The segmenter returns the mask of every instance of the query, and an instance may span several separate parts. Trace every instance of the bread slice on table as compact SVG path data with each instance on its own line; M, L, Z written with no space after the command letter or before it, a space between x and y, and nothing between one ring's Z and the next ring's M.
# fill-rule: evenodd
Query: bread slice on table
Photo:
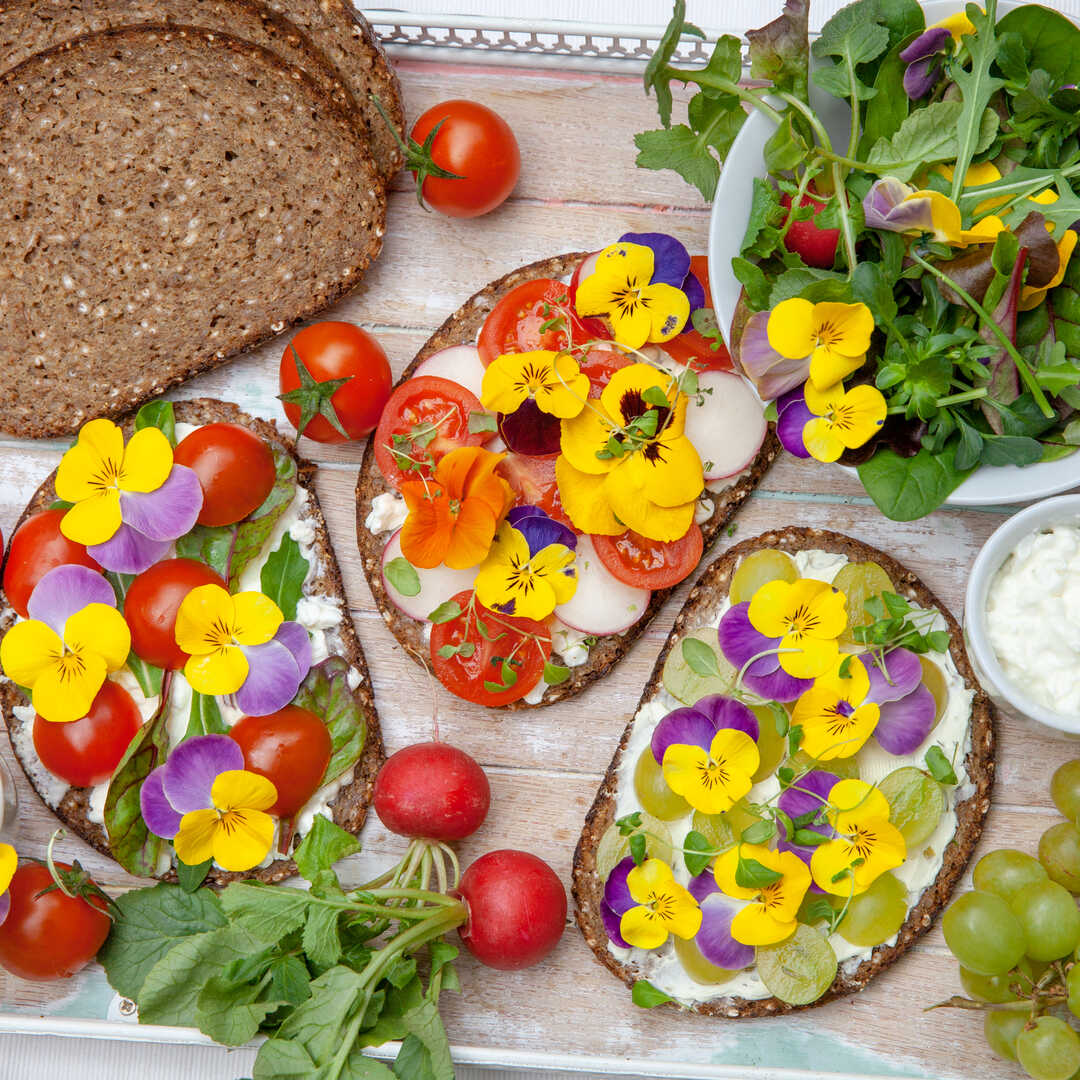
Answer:
M71 433L92 415L122 415L136 405L315 314L353 288L381 248L385 213L384 188L357 122L312 77L266 48L217 32L194 28L138 27L90 34L32 56L0 77L0 322L0 429L32 438Z
M374 598L392 633L416 662L427 653L426 623L411 618L399 610L388 596L381 568L386 536L373 534L364 524L376 496L395 489L385 481L377 465L371 439L365 449L356 490L357 537L363 568ZM502 297L524 282L537 278L563 278L569 276L589 252L575 252L537 261L506 274L473 295L435 331L404 371L397 385L407 380L428 357L451 346L474 343L487 316ZM673 589L654 590L643 617L621 633L600 637L590 648L587 662L570 669L570 676L560 684L547 687L540 702L533 704L522 699L500 707L512 711L543 707L575 696L607 674L622 658L660 610ZM743 475L730 486L719 492L706 492L714 504L710 517L700 525L706 551L759 483L780 451L780 446L771 425L763 445Z
M847 535L816 529L791 527L773 530L735 545L709 566L692 589L659 656L638 705L638 710L662 691L664 664L689 631L715 623L728 596L733 574L744 557L760 549L778 549L789 554L818 550L846 557L849 562L875 562L888 574L898 593L920 608L937 610L943 618L950 640L948 651L965 689L973 693L964 766L968 779L964 799L955 803L956 829L944 851L942 867L912 907L893 944L878 945L857 965L851 960L841 963L835 980L822 996L808 1005L795 1006L773 997L748 999L724 994L724 984L717 984L714 997L680 1004L699 1014L736 1019L768 1016L809 1008L863 989L870 979L896 961L931 927L934 917L945 907L977 844L989 808L994 772L993 708L972 672L958 622L915 574L886 554ZM628 986L649 975L634 962L625 961L610 950L601 910L605 881L597 871L597 853L601 838L614 821L620 769L635 724L631 718L588 814L575 853L572 872L577 924L600 963Z
M315 565L304 584L304 596L320 598L340 611L340 622L327 632L331 655L340 655L350 667L349 689L365 714L366 732L362 752L353 767L352 776L339 786L328 807L335 823L352 833L360 833L372 797L375 777L385 756L369 671L353 625L342 578L314 485L316 466L296 454L292 440L280 435L275 425L250 416L231 404L208 398L173 403L177 424L201 425L220 422L243 425L297 464L297 493L307 497L300 518L313 526L312 559ZM105 827L89 817L91 789L69 787L46 771L37 758L30 735L33 722L32 710L20 690L6 678L0 678L0 709L15 754L35 791L66 826L104 855L112 855ZM234 880L281 881L297 872L293 859L275 854L274 861L260 868L242 873L229 873L215 868L208 878L217 885ZM55 500L55 470L38 488L17 524L50 506ZM17 615L4 597L0 609L0 637L13 625ZM123 421L126 438L133 432L133 417ZM175 880L174 870L158 875L165 880Z

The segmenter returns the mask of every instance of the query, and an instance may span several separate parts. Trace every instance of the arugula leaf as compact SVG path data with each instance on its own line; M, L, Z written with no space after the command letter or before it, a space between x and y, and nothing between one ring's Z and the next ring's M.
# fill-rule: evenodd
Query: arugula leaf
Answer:
M745 289L747 302L751 309L758 311L763 310L769 306L770 291L771 287L764 273L759 266L742 257L736 257L731 260L732 273Z
M874 502L886 517L896 521L912 521L924 516L940 506L951 492L966 478L968 471L957 468L955 461L955 444L939 454L931 454L923 448L911 458L901 457L889 448L881 448L867 461L858 466L859 479Z
M137 412L134 423L135 432L147 427L156 427L163 432L171 445L175 447L177 443L174 408L171 402L163 400L154 400L143 405Z
M278 605L286 620L296 619L297 602L303 595L303 587L310 568L308 560L302 554L299 543L285 532L277 549L270 553L261 570L260 577L261 591Z
M646 980L640 979L635 981L632 990L632 1000L635 1005L641 1008L652 1008L656 1006L674 1001L671 996L659 990Z
M644 83L647 94L650 89L656 94L658 112L665 128L669 127L670 123L673 100L670 88L671 76L666 70L684 34L705 38L703 32L692 24L688 24L685 19L686 7L685 0L675 0L672 18L665 30L655 52L648 62L644 74Z
M867 155L867 164L875 166L876 173L893 175L903 181L909 180L925 165L954 159L960 151L961 125L964 121L965 105L954 101L940 101L918 109L905 118L891 138L880 137ZM997 114L983 106L971 135L972 154L987 149L997 133L999 121Z
M330 783L356 764L363 752L367 734L367 718L363 698L350 688L348 680L350 667L346 660L337 656L331 656L311 668L301 685L292 703L309 710L322 718L330 733L332 745L332 755L322 780L322 785Z
M223 719L217 700L214 696L200 694L193 690L188 725L183 739L209 734L227 734L229 730Z
M312 826L293 855L298 871L307 881L312 882L319 873L330 869L338 860L361 851L361 844L357 837L338 826L322 813L315 815Z
M877 91L863 82L857 70L860 65L877 59L889 46L890 35L887 27L877 24L877 0L859 0L842 8L826 21L811 50L816 59L834 58L834 64L816 69L813 74L815 83L833 96L857 101L871 99ZM853 119L857 131L858 119L857 114Z

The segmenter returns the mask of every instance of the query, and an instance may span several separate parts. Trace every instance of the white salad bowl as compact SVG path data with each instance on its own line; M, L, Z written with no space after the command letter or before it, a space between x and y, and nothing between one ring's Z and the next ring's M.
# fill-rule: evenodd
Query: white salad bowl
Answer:
M776 127L771 120L758 110L751 112L731 147L718 183L711 216L708 249L711 292L718 321L726 335L729 330L742 287L731 271L731 259L738 256L752 202L754 178L765 176L763 150ZM1028 466L981 467L946 498L947 505L970 506L1018 503L1064 492L1080 483L1080 456L1074 456ZM823 120L835 144L846 144L850 115L847 103L818 90L812 80L810 86L811 102ZM954 0L929 0L923 6L928 26L965 7ZM1001 15L1021 5L1017 0L999 0L998 11Z
M1009 706L1016 711L1046 726L1074 737L1080 737L1080 716L1059 713L1033 700L1006 674L989 637L986 612L989 593L996 575L1023 539L1032 534L1059 525L1080 526L1080 495L1067 495L1043 500L1028 507L1009 518L989 537L974 560L967 585L964 609L964 637L975 673L986 691L997 704Z

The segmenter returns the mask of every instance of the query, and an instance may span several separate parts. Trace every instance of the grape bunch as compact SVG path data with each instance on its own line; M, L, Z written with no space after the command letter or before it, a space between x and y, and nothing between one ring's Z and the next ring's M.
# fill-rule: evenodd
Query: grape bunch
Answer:
M1080 765L1080 758L1063 764L1051 778L1050 793L1057 808L1066 819L1048 828L1040 838L1037 857L1015 849L997 849L980 858L973 871L974 890L957 898L944 913L943 928L946 943L960 964L960 980L969 997L956 996L941 1005L982 1011L986 1041L997 1056L1018 1062L1032 1080L1073 1080L1080 1077L1080 1035L1070 1021L1080 1017L1080 914L1076 898L1080 889Z

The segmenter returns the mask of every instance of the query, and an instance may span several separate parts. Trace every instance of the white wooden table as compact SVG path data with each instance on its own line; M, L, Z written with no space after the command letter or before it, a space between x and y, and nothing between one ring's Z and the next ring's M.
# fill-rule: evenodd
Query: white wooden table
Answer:
M405 64L399 68L411 117L438 100L461 96L482 100L504 115L520 139L523 161L521 182L509 203L480 221L455 221L422 211L403 180L390 197L388 234L382 256L360 289L331 314L376 332L399 372L435 327L478 287L519 265L563 251L598 248L628 230L659 229L675 233L693 250L704 251L709 208L673 174L636 170L632 135L657 123L638 79ZM861 995L784 1019L730 1022L634 1008L626 989L598 965L572 926L549 961L529 972L494 973L462 960L463 995L444 998L446 1025L455 1045L501 1052L507 1063L590 1069L595 1056L623 1060L626 1071L688 1076L691 1062L724 1076L880 1075L1019 1078L1018 1067L994 1060L983 1043L980 1018L970 1013L923 1012L923 1007L959 991L957 970L937 929ZM518 846L547 858L569 885L570 862L582 820L688 586L684 586L612 675L567 704L521 714L495 714L442 694L439 734L477 757L492 778L493 804L487 824L461 848L464 864L490 847ZM971 559L1008 510L940 510L917 524L885 521L853 480L837 469L800 463L784 455L739 515L733 542L775 526L827 526L881 547L911 567L959 617ZM362 447L328 448L303 439L300 450L319 463L317 484L341 565L353 614L371 669L388 750L431 736L426 677L402 652L374 608L356 553L353 493ZM1046 791L1049 773L1074 752L1071 744L1016 717L1002 716L995 805L980 850L1013 844L1033 851L1040 833L1057 818ZM0 1026L53 1031L73 1017L100 1018L110 996L99 968L93 968L63 985L36 985L0 973ZM177 397L214 395L285 423L275 399L281 342L229 364L184 386ZM62 445L0 440L0 523L7 537L30 494L61 457ZM344 876L355 881L396 859L405 845L372 818L363 832L364 853L348 861ZM56 822L19 774L19 841L24 852L37 854ZM137 885L114 864L70 839L62 853L79 857L107 889ZM18 773L5 739L0 753Z

